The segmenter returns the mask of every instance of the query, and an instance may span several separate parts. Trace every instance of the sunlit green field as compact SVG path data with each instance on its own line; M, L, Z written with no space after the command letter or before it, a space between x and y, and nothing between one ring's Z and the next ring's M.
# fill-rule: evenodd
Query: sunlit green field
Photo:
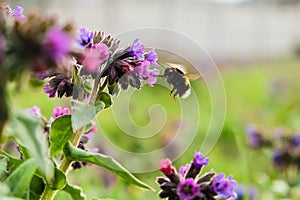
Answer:
M299 67L300 61L296 58L287 58L274 61L257 62L252 64L225 66L220 68L227 96L227 114L222 134L217 143L209 153L210 163L204 170L208 170L212 168L217 172L223 172L234 175L234 179L239 183L256 187L262 196L267 197L271 181L280 178L281 174L275 171L269 156L269 152L255 151L247 147L247 143L245 135L245 127L249 124L255 124L269 134L274 134L276 127L283 127L289 131L299 131L300 117L300 92ZM107 148L102 139L104 134L115 146L130 152L148 152L161 148L171 139L176 128L176 124L180 119L180 102L185 100L174 100L169 94L169 90L161 86L149 87L145 86L142 90L134 93L128 104L124 102L124 107L129 106L130 116L126 115L122 116L125 122L130 122L129 117L140 127L156 121L150 121L149 111L152 105L158 104L166 110L167 120L160 132L152 137L144 139L137 139L126 135L116 123L111 108L100 112L97 118L97 122L100 127L99 132L91 144L89 144L90 150L97 146L100 151L113 155L117 155L117 149ZM70 172L70 178L74 184L79 183L89 198L96 196L117 199L157 199L158 188L155 182L156 177L162 175L157 171L135 175L156 189L156 192L142 190L128 184L123 180L117 178L109 172L94 166L88 166L82 169ZM199 126L196 136L182 157L174 162L177 167L188 162L192 159L194 151L200 149L210 118L211 106L209 93L203 80L192 81L193 88L200 106L200 112ZM45 95L41 94L42 87L34 88L30 87L14 98L16 105L24 108L39 105L45 117L50 117L53 109L56 105L69 106L69 99L50 99ZM140 133L131 128L131 132L138 137ZM141 166L149 164L136 161L136 165ZM160 117L155 114L156 109L153 108L153 117ZM119 104L120 98L115 97L114 101ZM159 163L151 163L157 167ZM122 164L122 158L117 158ZM162 109L156 112L161 113Z

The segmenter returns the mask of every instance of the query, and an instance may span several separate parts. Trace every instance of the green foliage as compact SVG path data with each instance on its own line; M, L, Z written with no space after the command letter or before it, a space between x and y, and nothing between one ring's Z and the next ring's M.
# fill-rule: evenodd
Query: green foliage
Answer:
M29 186L32 178L36 170L36 163L34 159L29 159L20 165L17 169L13 171L13 173L9 175L7 179L5 179L4 184L5 182L8 186L12 195L16 197L24 198L28 197L29 193Z
M73 136L74 135L72 127L71 119L71 115L64 115L57 118L52 122L50 132L50 155L53 156L58 154L62 152L64 146Z
M86 199L86 195L84 194L83 193L81 188L80 187L67 184L64 188L63 191L69 193L71 196L73 200L84 200Z
M88 124L91 120L95 119L94 118L98 113L100 111L105 108L105 103L101 101L96 102L96 103L97 104L93 105L83 102L77 100L73 100L71 101L72 107L72 118L71 116L72 122L72 127L76 130Z
M17 114L12 118L11 125L11 126L15 133L17 142L23 147L27 150L23 149L24 154L26 151L26 157L28 157L27 152L33 158L34 158L39 168L46 176L50 178L52 174L51 170L48 166L46 162L47 154L48 151L45 139L42 134L41 135L43 129L42 128L38 119L36 118L30 117L24 114Z
M99 96L98 96L97 100L100 101L104 102L105 106L105 109L109 107L113 104L113 102L111 98L111 95L107 94L109 93L104 92L100 92Z
M51 189L56 190L60 190L64 188L67 182L66 181L66 177L64 173L59 170L60 169L55 168L54 175L54 177L52 178L48 184L49 185Z
M138 179L120 164L112 158L106 155L105 155L98 153L93 153L84 151L74 147L70 142L68 143L67 143L64 149L65 156L70 160L73 161L79 161L92 163L107 169L113 172L117 175L123 178L129 183L133 184L142 188L153 190L150 186L143 182Z
M39 198L44 190L45 186L45 184L43 178L36 174L34 174L31 180L30 185L30 199L39 199Z
M2 181L6 178L7 174L7 169L8 161L9 159L5 156L0 155L0 181Z

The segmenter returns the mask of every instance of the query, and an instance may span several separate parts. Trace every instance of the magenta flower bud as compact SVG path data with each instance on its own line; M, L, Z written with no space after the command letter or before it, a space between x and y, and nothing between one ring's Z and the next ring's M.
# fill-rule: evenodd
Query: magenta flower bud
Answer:
M174 174L175 172L173 165L172 167L172 162L167 158L168 159L164 159L160 161L159 166L159 170L165 174L165 175Z

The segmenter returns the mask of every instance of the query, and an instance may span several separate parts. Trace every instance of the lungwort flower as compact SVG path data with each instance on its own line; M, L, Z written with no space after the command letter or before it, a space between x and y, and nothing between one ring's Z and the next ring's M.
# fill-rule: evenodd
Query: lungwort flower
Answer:
M15 19L20 21L25 19L26 17L22 14L24 10L21 6L16 6L15 9L11 10L10 14L15 18Z
M170 200L226 200L224 199L233 200L237 198L235 191L235 189L237 186L237 182L233 180L231 175L227 179L223 173L216 175L216 173L211 171L204 174L200 176L201 168L209 163L209 159L204 157L200 152L195 152L194 159L192 163L181 167L178 174L175 169L172 165L172 162L168 159L161 160L159 167L159 170L164 173L165 177L158 177L157 182L160 186L161 190L159 193L159 198L166 198Z

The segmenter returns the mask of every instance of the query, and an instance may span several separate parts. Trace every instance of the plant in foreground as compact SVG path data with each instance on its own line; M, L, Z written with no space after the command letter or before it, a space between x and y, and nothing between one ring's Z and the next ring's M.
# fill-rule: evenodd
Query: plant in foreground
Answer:
M159 198L166 198L170 200L206 200L229 199L233 200L237 198L237 194L234 192L237 186L237 182L233 180L231 174L227 179L224 173L217 174L212 171L205 173L200 176L201 171L203 166L208 165L209 159L204 157L200 152L195 152L193 162L184 166L180 167L179 173L172 165L172 163L169 159L161 160L159 167L159 170L164 173L165 177L158 177L157 182L160 186L161 190L159 194Z

